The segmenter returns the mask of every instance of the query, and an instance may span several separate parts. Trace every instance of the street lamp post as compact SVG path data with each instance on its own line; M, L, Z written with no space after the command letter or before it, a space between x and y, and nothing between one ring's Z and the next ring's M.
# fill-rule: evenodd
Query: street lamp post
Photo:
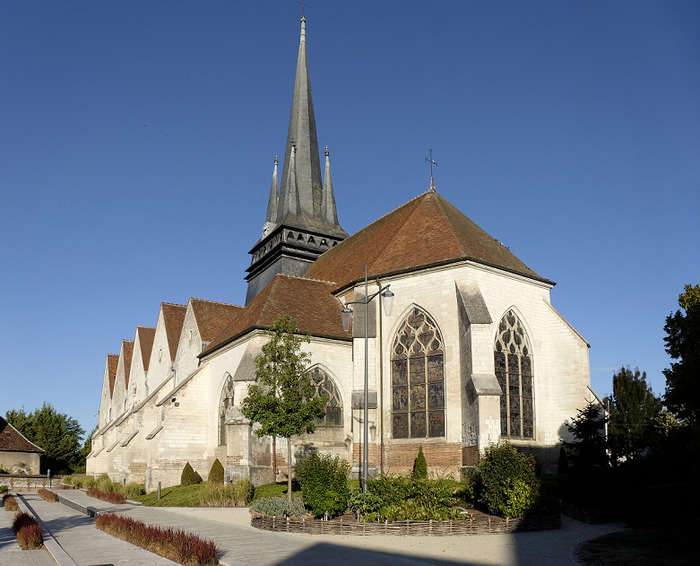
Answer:
M368 354L368 335L369 303L376 297L381 294L382 298L382 302L387 315L391 315L393 304L394 293L389 290L390 285L386 285L371 295L368 294L368 285L367 266L365 266L365 297L361 300L345 303L344 307L341 312L341 318L344 331L350 330L353 314L353 310L348 306L354 304L365 304L364 327L364 372L363 421L363 462L362 466L363 492L367 493L368 469Z

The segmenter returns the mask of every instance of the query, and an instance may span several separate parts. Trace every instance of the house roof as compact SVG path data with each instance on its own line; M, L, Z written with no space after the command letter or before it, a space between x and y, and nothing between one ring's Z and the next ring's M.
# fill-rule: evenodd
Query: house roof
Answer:
M351 340L351 333L343 330L340 315L341 305L332 294L335 284L331 282L278 274L229 324L199 356L204 357L253 329L268 328L279 317L284 314L289 314L298 326L300 333L309 334L320 337L326 337L347 340Z
M141 353L144 371L148 370L155 334L156 329L152 327L137 326L137 334L141 350Z
M109 390L110 398L112 398L113 394L117 371L119 359L119 355L113 354L108 354L107 357L106 368L108 373L109 385Z
M241 315L244 310L241 306L218 302L201 299L191 298L190 301L202 342L211 342L231 323L233 319Z
M122 340L122 348L121 353L124 357L124 365L125 387L128 388L130 376L130 371L132 362L134 346L134 341L128 340Z
M171 360L175 360L187 308L186 306L168 303L161 303L161 310L163 314L164 322Z
M521 261L504 246L484 231L432 188L359 231L320 256L305 273L305 277L335 282L342 287L364 279L364 268L366 264L369 276L374 277L407 271L438 264L462 260L471 260L551 284L552 282L540 276Z
M25 437L3 418L0 416L0 451L25 452L39 453L44 452L44 450L31 442Z

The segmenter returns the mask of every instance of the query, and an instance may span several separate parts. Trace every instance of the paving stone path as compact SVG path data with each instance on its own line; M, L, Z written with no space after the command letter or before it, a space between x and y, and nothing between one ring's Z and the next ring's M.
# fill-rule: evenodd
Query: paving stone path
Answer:
M47 502L35 495L22 495L24 502L39 518L45 531L52 535L47 546L51 552L31 551L45 562L30 562L17 545L6 542L5 523L0 522L0 566L50 565L69 566L133 566L170 565L174 563L97 530L90 515L96 512L115 512L150 524L180 528L216 542L220 549L220 562L226 566L343 566L351 564L355 566L454 565L486 566L499 565L519 566L539 564L570 566L576 564L572 551L579 542L619 528L619 526L591 526L569 521L563 530L511 535L495 535L444 537L326 537L268 532L165 509L135 505L114 505L91 498L79 490L58 491L65 504Z

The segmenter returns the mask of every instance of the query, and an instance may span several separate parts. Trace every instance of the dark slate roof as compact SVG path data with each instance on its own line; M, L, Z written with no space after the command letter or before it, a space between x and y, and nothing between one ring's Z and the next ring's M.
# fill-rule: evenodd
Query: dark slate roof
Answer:
M267 329L280 315L289 314L298 326L300 333L314 336L350 340L352 334L342 329L340 313L342 307L332 294L335 284L330 282L279 274L242 310L240 315L235 317L220 335L215 338L210 346L203 351L200 357L204 357L241 336L255 329Z
M320 256L305 273L305 277L336 282L339 288L364 279L364 265L367 265L369 277L382 276L460 260L471 260L551 284L552 282L538 275L501 244L478 226L432 188L351 236Z
M44 450L32 443L3 418L0 416L0 451L24 452L39 453L44 452Z
M110 398L112 398L113 394L117 371L118 364L119 360L119 355L111 354L107 354L107 368L109 383L109 390Z
M150 360L156 329L152 327L137 326L137 333L139 342L141 349L141 353L144 371L148 371Z

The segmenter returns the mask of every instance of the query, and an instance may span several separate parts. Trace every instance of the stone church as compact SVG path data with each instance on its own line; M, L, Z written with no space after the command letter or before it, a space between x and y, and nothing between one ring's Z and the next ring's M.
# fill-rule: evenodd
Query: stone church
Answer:
M191 298L187 305L161 304L155 327L137 326L133 340L123 340L119 354L107 356L96 432L87 464L88 474L108 473L115 481L145 483L147 490L177 484L186 461L205 478L215 458L223 463L228 479L249 478L257 485L287 476L286 441L276 440L278 470L272 470L271 438L255 436L255 426L244 418L239 407L255 377L255 360L267 338L264 330L282 314L288 313L310 340L304 347L312 357L308 370L318 395L329 397L325 415L313 434L292 439L295 455L310 450L340 454L359 473L366 441L370 474L408 472L421 445L432 473L450 475L474 463L480 451L503 438L536 455L546 470L554 467L566 423L594 394L590 388L588 342L551 306L550 291L555 283L536 273L439 194L432 180L429 189L350 236L339 226L327 147L322 172L307 60L305 23L303 17L291 112L281 178L276 158L261 239L252 246L245 306ZM389 285L395 299L391 313L378 298L362 305L367 281L368 297ZM354 310L354 321L346 331L340 317L346 304Z

